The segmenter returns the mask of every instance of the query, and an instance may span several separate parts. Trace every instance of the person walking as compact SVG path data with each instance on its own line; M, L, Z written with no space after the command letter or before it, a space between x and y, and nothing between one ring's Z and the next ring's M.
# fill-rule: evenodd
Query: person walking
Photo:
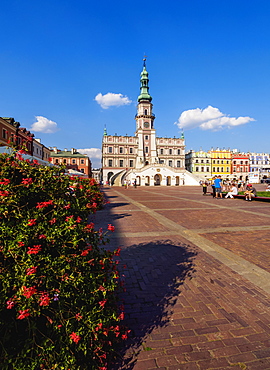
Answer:
M215 182L216 177L215 176L212 180L211 186L212 188L212 195L214 199L216 195L214 180Z
M208 185L206 181L202 183L203 193L203 195L206 195L207 191L207 185Z

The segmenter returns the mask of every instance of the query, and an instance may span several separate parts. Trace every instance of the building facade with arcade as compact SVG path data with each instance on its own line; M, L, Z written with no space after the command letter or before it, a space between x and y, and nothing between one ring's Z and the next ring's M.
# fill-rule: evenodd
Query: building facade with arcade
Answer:
M120 186L126 182L140 186L149 186L160 185L164 186L193 185L198 185L198 179L189 172L185 170L185 142L183 133L180 137L169 138L156 136L156 131L154 125L155 117L153 110L152 98L149 92L149 82L145 61L141 72L140 85L140 94L138 98L137 113L135 117L136 125L135 136L116 136L108 135L106 128L104 131L102 146L102 177L103 183L107 183L111 185Z

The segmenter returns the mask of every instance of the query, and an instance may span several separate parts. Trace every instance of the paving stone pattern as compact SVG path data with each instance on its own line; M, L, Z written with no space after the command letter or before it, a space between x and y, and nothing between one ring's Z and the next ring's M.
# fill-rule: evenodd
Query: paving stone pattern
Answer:
M97 227L105 227L109 223L114 225L116 229L115 233L110 233L110 248L121 247L119 268L127 290L121 296L124 301L126 315L124 322L131 330L130 337L119 351L119 359L110 365L111 370L140 370L153 369L174 370L235 369L266 370L270 368L270 203L248 202L238 199L214 199L210 196L202 196L202 188L192 187L149 187L133 189L112 188L104 187L104 192L110 203L93 217Z

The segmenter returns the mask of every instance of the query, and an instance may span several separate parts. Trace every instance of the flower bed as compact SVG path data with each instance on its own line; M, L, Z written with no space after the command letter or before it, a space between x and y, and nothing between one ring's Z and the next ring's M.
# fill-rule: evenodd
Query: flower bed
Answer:
M118 305L117 296L119 285L117 265L114 256L119 254L119 250L112 252L106 251L102 246L107 243L107 231L95 230L93 223L87 225L87 218L90 212L96 212L103 205L103 198L98 186L94 180L73 178L65 175L62 168L40 166L37 162L31 163L22 159L20 153L0 155L0 318L0 339L1 343L0 360L2 370L71 369L95 369L106 370L108 359L113 352L112 343L120 339L125 339L127 334L120 326L120 322L123 317L123 307ZM107 225L110 232L115 228L111 225Z

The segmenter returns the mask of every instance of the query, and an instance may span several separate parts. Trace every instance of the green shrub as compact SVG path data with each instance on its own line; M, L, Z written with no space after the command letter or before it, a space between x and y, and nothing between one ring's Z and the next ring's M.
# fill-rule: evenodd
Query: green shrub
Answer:
M71 178L65 175L62 168L40 166L37 162L31 163L22 159L20 153L0 155L0 359L1 370L74 369L107 369L108 358L113 352L112 342L126 338L126 333L120 328L120 322L123 317L123 308L117 303L118 273L114 257L120 251L110 252L101 247L107 242L107 231L95 230L93 223L87 224L87 218L90 212L96 212L103 205L103 196L94 180ZM113 226L108 224L108 229L113 231Z

